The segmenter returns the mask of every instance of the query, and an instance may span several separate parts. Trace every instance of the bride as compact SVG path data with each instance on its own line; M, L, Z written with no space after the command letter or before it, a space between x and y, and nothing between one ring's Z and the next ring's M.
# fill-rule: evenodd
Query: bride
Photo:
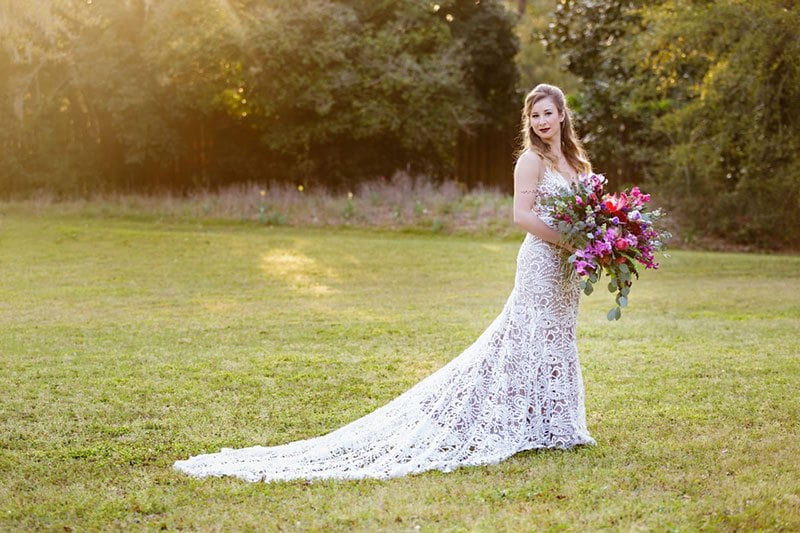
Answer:
M527 231L518 253L515 284L500 314L470 346L440 369L382 407L326 435L271 447L223 448L220 452L200 455L175 462L175 468L192 476L234 476L249 481L332 478L336 479L389 478L436 469L446 472L461 466L494 464L526 449L571 447L596 443L586 429L583 385L576 344L576 325L580 292L577 274L566 275L561 267L569 254L539 200L569 187L579 173L590 172L591 166L571 124L571 115L561 89L542 83L526 95L522 116L523 144L514 169L514 222Z

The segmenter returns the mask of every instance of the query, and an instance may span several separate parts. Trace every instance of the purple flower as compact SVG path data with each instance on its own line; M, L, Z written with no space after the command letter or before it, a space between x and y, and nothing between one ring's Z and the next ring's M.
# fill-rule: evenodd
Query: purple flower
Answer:
M593 242L592 250L596 256L606 255L611 253L612 247L611 243L605 240L598 239Z
M589 262L582 260L575 260L574 265L576 272L581 276L587 276L590 272L594 270L593 266Z

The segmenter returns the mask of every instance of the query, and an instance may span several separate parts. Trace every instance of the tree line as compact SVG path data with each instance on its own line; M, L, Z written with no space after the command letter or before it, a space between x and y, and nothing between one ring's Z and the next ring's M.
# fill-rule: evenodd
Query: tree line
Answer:
M573 96L580 131L584 135L595 165L613 179L642 181L656 187L680 221L685 233L709 234L731 242L770 247L797 247L800 232L800 11L794 0L651 0L562 0L554 8L554 22L542 36L549 50L559 56L566 69L580 78L580 88Z
M455 176L459 132L515 130L523 96L536 82L554 82L565 87L594 166L617 186L638 183L657 192L687 231L768 247L793 246L800 235L800 10L794 1L692 0L506 0L445 0L434 2L411 0L131 0L124 2L61 0L38 2L8 1L0 9L0 184L4 196L43 188L56 193L79 194L97 190L190 190L246 181L320 183L337 189L400 169L438 179ZM509 159L515 140L509 139Z
M456 1L438 5L412 0L190 0L174 2L164 0L12 2L3 14L0 65L4 87L0 111L3 122L1 174L5 191L42 187L65 192L100 188L137 189L212 187L240 181L316 181L334 186L403 169L443 177L453 165L454 147L459 130L507 123L516 103L517 70L512 59L516 51L513 15L497 2Z

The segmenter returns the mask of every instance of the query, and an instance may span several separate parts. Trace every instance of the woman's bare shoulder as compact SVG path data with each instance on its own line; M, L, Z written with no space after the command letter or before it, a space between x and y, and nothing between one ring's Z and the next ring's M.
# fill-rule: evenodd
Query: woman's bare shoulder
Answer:
M540 155L530 150L526 150L520 154L516 162L514 174L517 179L521 179L538 181L542 174L544 169L544 163Z

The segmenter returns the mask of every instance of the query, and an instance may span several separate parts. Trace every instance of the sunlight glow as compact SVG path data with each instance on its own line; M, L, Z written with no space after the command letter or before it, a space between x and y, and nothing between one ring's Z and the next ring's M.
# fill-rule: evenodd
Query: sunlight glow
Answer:
M295 290L315 295L325 295L339 292L327 285L317 282L315 278L337 278L335 272L318 264L316 260L295 250L285 249L272 249L263 254L261 266L263 271L270 277L281 279L291 286Z

